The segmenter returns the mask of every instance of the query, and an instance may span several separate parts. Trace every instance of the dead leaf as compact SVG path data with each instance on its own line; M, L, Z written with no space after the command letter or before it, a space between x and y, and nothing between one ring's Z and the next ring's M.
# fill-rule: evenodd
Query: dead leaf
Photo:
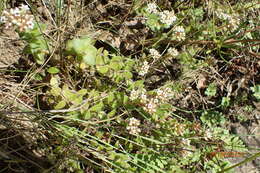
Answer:
M199 89L206 88L206 79L204 75L199 75L199 79L197 85L198 90Z

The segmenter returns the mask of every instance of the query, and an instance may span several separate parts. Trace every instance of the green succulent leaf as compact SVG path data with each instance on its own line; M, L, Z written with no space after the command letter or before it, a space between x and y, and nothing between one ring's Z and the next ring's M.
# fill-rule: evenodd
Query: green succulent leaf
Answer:
M35 60L37 64L43 64L45 60L45 55L49 53L49 50L48 39L43 37L42 30L43 32L46 28L46 25L40 24L42 25L38 25L38 24L31 30L27 30L29 31L19 33L21 38L27 42L29 44L24 48L24 52L32 55Z
M53 108L57 109L61 109L65 107L66 106L66 102L63 100L61 101Z
M89 65L95 65L96 63L96 59L98 50L93 46L94 42L91 38L87 37L83 37L81 38L70 40L68 41L66 46L66 50L68 54L71 54L76 56L78 60L85 63Z
M60 72L60 70L56 67L51 67L46 71L51 74L56 74Z
M253 92L255 94L253 94L259 101L260 99L260 85L256 85L256 86L250 88Z

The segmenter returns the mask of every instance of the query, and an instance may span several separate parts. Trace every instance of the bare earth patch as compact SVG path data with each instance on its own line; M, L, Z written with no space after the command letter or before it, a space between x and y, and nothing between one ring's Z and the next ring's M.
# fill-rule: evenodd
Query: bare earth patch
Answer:
M259 138L260 134L260 124L259 118L258 120L254 120L252 123L248 124L244 124L236 123L231 126L232 131L236 134L239 135L246 145L251 153L253 154L259 152L260 146L260 142ZM259 157L252 161L235 168L235 172L242 173L258 173L260 170L260 159ZM235 157L231 158L228 158L229 161L234 164L238 163L244 160L246 158L242 157ZM258 118L260 114L260 113L258 110Z
M22 41L20 40L18 35L16 32L12 31L6 31L0 35L0 68L5 68L13 64L18 62L19 58L21 57L21 53L23 49L24 45Z

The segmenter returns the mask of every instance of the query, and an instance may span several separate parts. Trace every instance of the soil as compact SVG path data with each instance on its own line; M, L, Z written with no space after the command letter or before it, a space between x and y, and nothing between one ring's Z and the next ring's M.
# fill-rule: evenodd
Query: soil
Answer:
M15 63L17 63L21 55L24 45L23 41L20 40L18 34L14 31L9 30L5 30L0 36L0 68L6 68L10 66Z
M232 125L231 126L232 131L236 134L239 135L247 147L249 148L252 155L255 153L259 152L260 144L260 137L259 139L260 133L260 124L259 117L260 119L260 114L259 110L255 116L255 117L257 119L253 120L253 122L241 124L242 123L236 123ZM235 168L235 172L240 173L259 173L260 171L260 159L258 156L258 158L252 161ZM232 157L234 158L230 158L226 159L229 160L232 164L236 164L244 160L246 158L242 157Z

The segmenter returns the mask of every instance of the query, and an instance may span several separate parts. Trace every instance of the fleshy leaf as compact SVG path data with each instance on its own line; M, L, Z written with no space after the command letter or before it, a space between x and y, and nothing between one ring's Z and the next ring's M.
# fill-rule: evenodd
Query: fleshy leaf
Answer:
M79 60L89 65L95 65L96 63L97 49L93 46L94 42L91 38L87 37L81 37L83 38L75 39L71 40L67 42L66 50L68 54L71 54L76 55Z

